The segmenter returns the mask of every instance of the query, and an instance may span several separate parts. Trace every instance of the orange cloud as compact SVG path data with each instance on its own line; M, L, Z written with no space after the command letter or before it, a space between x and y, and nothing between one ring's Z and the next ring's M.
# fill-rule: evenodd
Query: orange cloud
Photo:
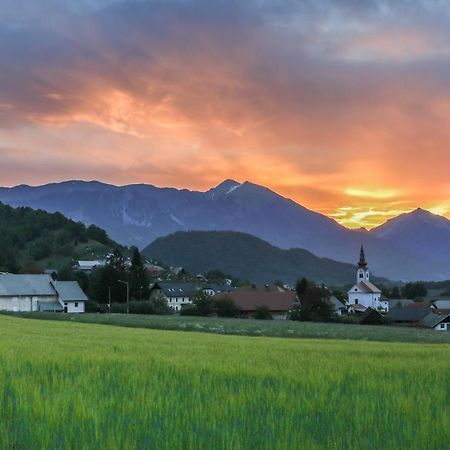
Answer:
M205 2L181 2L175 6L161 3L131 2L68 18L62 13L64 28L53 25L47 29L6 29L0 42L0 184L39 183L71 178L98 179L119 184L141 182L204 190L228 177L261 183L311 208L329 215L349 227L374 226L394 215L421 206L446 215L449 211L448 153L450 108L450 87L447 80L450 67L443 57L450 40L442 27L435 31L425 21L415 28L413 20L386 28L377 11L362 11L347 23L341 6L333 3L333 13L322 22L313 9L285 15L259 6L221 4L216 11ZM437 42L441 51L432 51Z

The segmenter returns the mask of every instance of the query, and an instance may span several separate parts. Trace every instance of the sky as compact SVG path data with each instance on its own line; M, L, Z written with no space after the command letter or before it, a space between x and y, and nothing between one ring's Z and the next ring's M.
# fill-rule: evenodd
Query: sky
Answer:
M316 211L322 212L350 227L373 227L400 213L421 207L450 218L450 4L446 1L307 0L303 1L236 0L1 0L0 5L0 185L37 184L73 179L94 179L115 184L146 183L162 186L205 190L228 178L261 184Z

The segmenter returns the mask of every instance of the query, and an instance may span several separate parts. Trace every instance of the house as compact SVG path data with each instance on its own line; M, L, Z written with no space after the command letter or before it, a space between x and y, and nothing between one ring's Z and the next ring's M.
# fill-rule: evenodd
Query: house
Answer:
M52 286L55 290L58 296L58 301L63 307L64 312L69 313L80 313L85 312L85 302L89 300L82 290L78 282L74 281L52 281Z
M436 300L432 302L434 306L438 309L450 309L450 300L446 299L441 299L443 300Z
M99 267L105 266L106 262L102 260L96 260L86 261L80 260L79 262L78 260L74 267L74 270L85 272L90 272L96 268Z
M176 311L180 311L183 306L192 303L192 297L196 295L198 291L196 286L191 283L158 282L154 284L150 290L150 299L162 297L167 301L168 305Z
M213 296L218 293L231 292L235 290L235 288L228 284L222 284L213 283L206 285L203 289L204 292L212 296Z
M366 260L363 246L361 246L356 279L356 283L348 292L348 296L349 300L348 303L351 308L354 305L362 305L366 308L370 307L377 310L385 311L385 312L389 311L389 306L388 301L382 298L380 289L370 282L370 274Z
M56 282L50 275L43 274L41 275L28 275L0 274L0 310L16 312L30 312L45 311L60 312L81 313L85 311L85 303L88 299L77 282L65 281Z
M335 315L340 316L341 316L347 312L347 306L334 296L330 296L327 301L332 305Z
M144 266L147 271L152 275L156 276L160 274L166 270L162 267L161 266L150 263L145 263Z
M420 324L425 327L440 331L450 331L450 310L445 310L447 312L442 313L443 310L433 310L421 320Z
M265 288L267 287L259 288L256 287L251 290L244 290L244 289L226 293L219 293L214 296L214 300L221 299L228 297L232 299L241 312L241 315L245 317L252 317L257 309L259 307L264 306L269 309L274 319L286 319L293 303L296 301L296 293L291 291L282 291Z

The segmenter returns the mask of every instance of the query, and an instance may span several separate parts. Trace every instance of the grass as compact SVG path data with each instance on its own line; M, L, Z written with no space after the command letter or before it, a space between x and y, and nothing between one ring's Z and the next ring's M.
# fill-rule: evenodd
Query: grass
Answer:
M90 323L138 328L204 332L222 334L299 338L343 339L390 342L445 343L450 343L450 333L421 328L412 328L397 326L373 326L348 324L297 322L282 320L265 321L242 319L225 319L213 317L166 316L144 315L98 314L70 315L54 313L5 313L20 317L38 319Z
M89 324L19 319L2 315L0 319L0 448L5 449L117 449L278 449L396 449L448 449L450 440L450 345L382 343L373 342L230 336L117 327Z

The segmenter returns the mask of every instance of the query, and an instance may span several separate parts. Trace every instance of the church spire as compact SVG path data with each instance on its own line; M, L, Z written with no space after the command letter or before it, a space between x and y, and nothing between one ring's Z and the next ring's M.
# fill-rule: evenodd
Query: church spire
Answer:
M359 262L358 263L358 268L366 270L367 268L367 263L365 258L365 254L364 250L363 245L361 245Z

